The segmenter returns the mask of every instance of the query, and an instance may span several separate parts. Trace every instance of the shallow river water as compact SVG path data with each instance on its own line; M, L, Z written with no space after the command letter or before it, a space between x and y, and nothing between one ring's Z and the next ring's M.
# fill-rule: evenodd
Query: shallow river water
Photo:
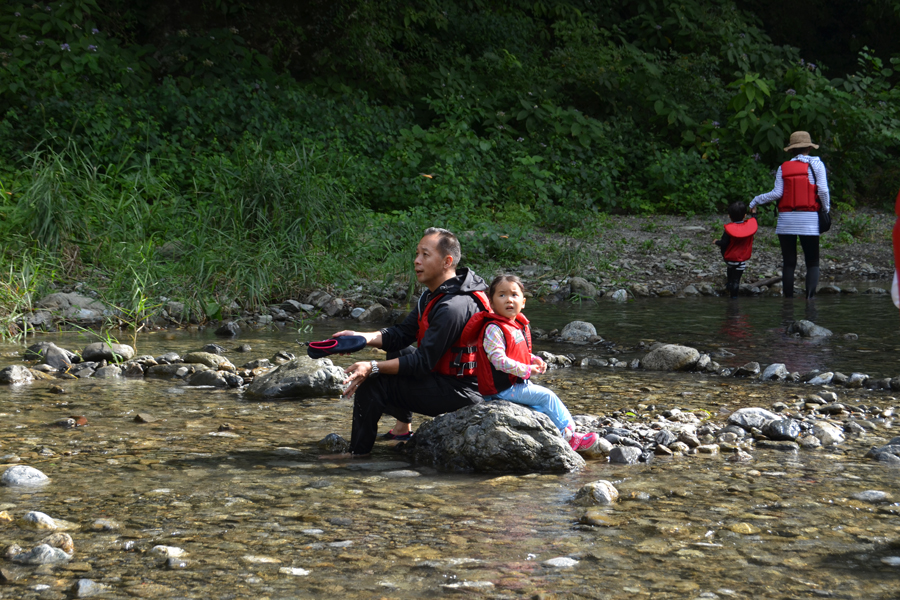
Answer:
M31 509L74 524L75 558L61 566L25 567L1 559L0 598L63 598L80 577L108 586L99 597L186 598L426 598L458 595L503 598L900 598L900 504L856 501L853 494L876 489L900 499L898 472L864 457L865 452L900 433L891 420L873 421L871 431L836 448L788 452L754 449L750 463L731 463L722 456L678 456L635 467L589 461L583 472L567 475L449 475L412 464L388 443L379 443L370 460L324 461L316 442L332 431L349 437L351 401L330 399L257 403L236 392L191 388L170 380L84 380L57 381L68 393L53 394L47 381L0 389L0 464L31 464L53 479L40 489L0 488L0 508L17 520ZM683 320L682 300L587 307L528 306L536 325L550 330L576 318L593 321L602 335L628 346L652 337L709 349L729 347L736 361L789 362L787 354L808 353L789 368L802 370L806 360L889 376L897 374L883 358L856 366L856 359L897 346L897 313L884 299L859 296L851 307L844 297L819 303L820 323L840 334L850 330L861 337L812 346L779 335L781 299L749 299L739 307L750 325L746 338L727 338L727 312L723 300L693 306L698 316ZM751 382L707 376L574 368L550 372L541 382L555 388L574 414L610 414L621 409L648 415L670 407L699 411L722 423L735 408L794 401L816 391L802 385ZM252 331L222 345L251 344L253 352L227 354L235 365L285 349L299 353L295 340L323 337L346 323L317 324L311 333ZM138 354L185 353L215 339L207 332L174 331L149 334L138 341ZM621 494L618 504L589 511L570 502L582 484L600 479L612 481ZM891 393L834 388L844 405L897 406ZM48 534L0 522L0 547L16 543L27 550ZM64 334L42 338L78 350L93 339ZM184 559L168 561L150 551L157 544L185 549ZM67 430L52 424L66 416L86 416L88 425ZM877 308L894 321L881 332L866 320ZM1 366L16 363L16 347L0 344ZM547 350L586 355L586 348L548 345ZM778 344L789 350L776 357Z

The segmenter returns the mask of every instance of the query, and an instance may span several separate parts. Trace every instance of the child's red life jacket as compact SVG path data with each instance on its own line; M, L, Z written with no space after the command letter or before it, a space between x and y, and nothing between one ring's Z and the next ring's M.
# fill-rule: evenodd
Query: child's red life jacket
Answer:
M484 348L483 340L487 326L492 323L498 325L503 333L506 347L506 355L511 359L524 364L530 364L531 360L532 341L528 319L521 312L514 321L492 312L480 312L471 318L461 337L467 343L473 343L476 347L476 371L479 393L485 396L491 396L509 388L514 384L524 382L522 378L498 370L491 363Z
M448 376L465 377L475 375L476 345L468 345L461 343L462 334L441 357L436 365L432 368L432 372ZM417 343L420 344L428 327L430 312L439 299L446 294L439 294L430 300L418 318ZM483 311L491 311L489 299L483 290L469 293L476 301L479 311L473 317L483 313Z
M726 232L730 237L728 245L723 254L724 260L729 261L741 262L748 260L751 256L752 251L753 237L759 228L756 219L751 217L751 218L741 222L735 222L729 223L724 226Z
M808 174L809 164L799 161L787 161L781 165L784 185L783 195L778 204L778 212L800 211L815 212L819 210L819 204L817 198L817 186L810 183Z

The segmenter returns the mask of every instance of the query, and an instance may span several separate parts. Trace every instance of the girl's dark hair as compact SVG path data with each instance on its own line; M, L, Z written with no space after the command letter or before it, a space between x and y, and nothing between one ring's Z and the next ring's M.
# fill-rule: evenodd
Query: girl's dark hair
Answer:
M518 276L506 274L508 275L501 275L494 278L489 287L488 298L492 299L497 287L504 282L517 284L524 294L525 288L522 282Z

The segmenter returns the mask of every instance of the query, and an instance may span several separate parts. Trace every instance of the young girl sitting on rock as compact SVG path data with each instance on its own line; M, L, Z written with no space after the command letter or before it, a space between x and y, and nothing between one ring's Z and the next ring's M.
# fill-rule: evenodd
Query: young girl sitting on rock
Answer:
M472 316L465 329L461 339L474 341L476 348L476 370L479 392L488 400L504 400L527 406L550 417L572 448L578 452L590 451L598 444L597 433L580 434L575 431L574 422L568 410L556 394L545 387L533 384L528 380L533 372L544 373L548 365L538 356L531 353L532 348L529 321L521 312L525 304L524 288L519 278L512 275L502 275L495 278L490 285L488 294L493 312L479 312Z

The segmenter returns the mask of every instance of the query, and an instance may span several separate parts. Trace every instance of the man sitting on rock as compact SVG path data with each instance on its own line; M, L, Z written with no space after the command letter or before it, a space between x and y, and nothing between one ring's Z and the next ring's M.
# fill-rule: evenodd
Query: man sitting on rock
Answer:
M415 351L388 360L357 362L348 368L346 396L355 394L350 451L351 457L364 457L370 454L376 439L378 422L384 413L394 416L401 427L411 422L413 411L434 417L481 401L475 374L475 348L460 347L459 338L466 324L475 313L490 308L485 292L489 288L481 278L465 268L457 269L461 254L459 240L448 230L429 227L418 244L414 264L417 281L427 288L403 323L374 332L340 331L333 336L356 335L366 337L367 345L398 353L415 341L419 343ZM396 438L407 432L391 430Z

